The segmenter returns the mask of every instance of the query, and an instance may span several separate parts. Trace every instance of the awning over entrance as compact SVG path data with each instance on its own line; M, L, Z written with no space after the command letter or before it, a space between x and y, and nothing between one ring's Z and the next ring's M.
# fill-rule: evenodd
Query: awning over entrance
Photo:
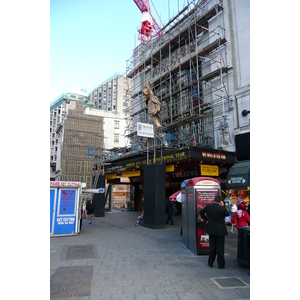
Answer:
M250 161L246 161L244 162L240 162L233 165L229 171L228 175L227 176L227 180L226 185L227 189L231 189L244 188L250 187Z

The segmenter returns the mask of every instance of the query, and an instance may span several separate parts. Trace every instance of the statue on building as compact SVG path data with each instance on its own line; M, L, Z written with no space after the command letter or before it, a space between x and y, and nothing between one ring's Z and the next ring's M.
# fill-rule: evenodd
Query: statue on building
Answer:
M146 104L148 109L148 113L150 118L149 123L150 123L159 127L161 127L161 121L158 115L161 109L161 104L159 100L153 93L152 89L151 89L149 81L147 81L147 87L143 89L143 91L142 92L146 99Z

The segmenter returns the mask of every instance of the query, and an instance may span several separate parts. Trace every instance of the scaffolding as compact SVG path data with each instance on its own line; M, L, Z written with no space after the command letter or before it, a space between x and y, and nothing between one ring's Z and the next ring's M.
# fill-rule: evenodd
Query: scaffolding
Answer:
M93 149L98 149L103 148L103 138L98 136L103 135L103 117L86 114L84 104L80 100L75 102L76 107L68 110L67 117L64 122L64 126L62 156L62 181L69 181L86 182L87 188L92 188L92 178L95 173L93 170L97 157L92 153Z
M132 57L127 61L126 76L132 79L132 87L128 92L128 107L126 113L129 125L125 132L131 140L131 146L121 153L110 153L107 159L112 160L120 155L145 152L149 150L153 152L160 150L190 146L194 146L226 150L232 143L229 130L228 115L232 109L233 97L229 94L228 75L232 69L229 64L227 52L228 37L226 36L223 1L207 0L205 1L191 1L160 30L164 33L152 39L145 44L141 44L134 49ZM148 123L148 111L142 91L148 80L154 93L161 100L161 110L159 114L162 125L161 127L155 127L155 139L149 139L149 145L146 139L137 135L137 122Z

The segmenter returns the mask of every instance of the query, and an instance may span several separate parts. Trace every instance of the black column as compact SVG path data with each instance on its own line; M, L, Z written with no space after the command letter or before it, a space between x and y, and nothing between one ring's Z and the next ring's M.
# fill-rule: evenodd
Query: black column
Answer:
M101 193L97 194L94 194L93 200L94 200L95 205L94 216L97 217L105 217L105 204L106 202L105 197L105 193ZM105 190L105 175L99 175L98 180L96 187L97 189L100 188L104 188ZM93 175L93 183L95 179L95 178Z
M144 166L144 226L150 228L155 229L166 228L166 210L165 187L165 165L159 164L149 165Z

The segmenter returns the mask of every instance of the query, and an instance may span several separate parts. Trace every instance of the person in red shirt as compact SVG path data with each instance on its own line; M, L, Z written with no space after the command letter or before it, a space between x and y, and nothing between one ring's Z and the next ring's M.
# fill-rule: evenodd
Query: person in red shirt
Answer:
M234 224L237 229L244 226L248 226L248 223L250 223L250 217L248 213L246 211L245 205L242 201L238 206L238 209L234 215L232 219L232 224Z

